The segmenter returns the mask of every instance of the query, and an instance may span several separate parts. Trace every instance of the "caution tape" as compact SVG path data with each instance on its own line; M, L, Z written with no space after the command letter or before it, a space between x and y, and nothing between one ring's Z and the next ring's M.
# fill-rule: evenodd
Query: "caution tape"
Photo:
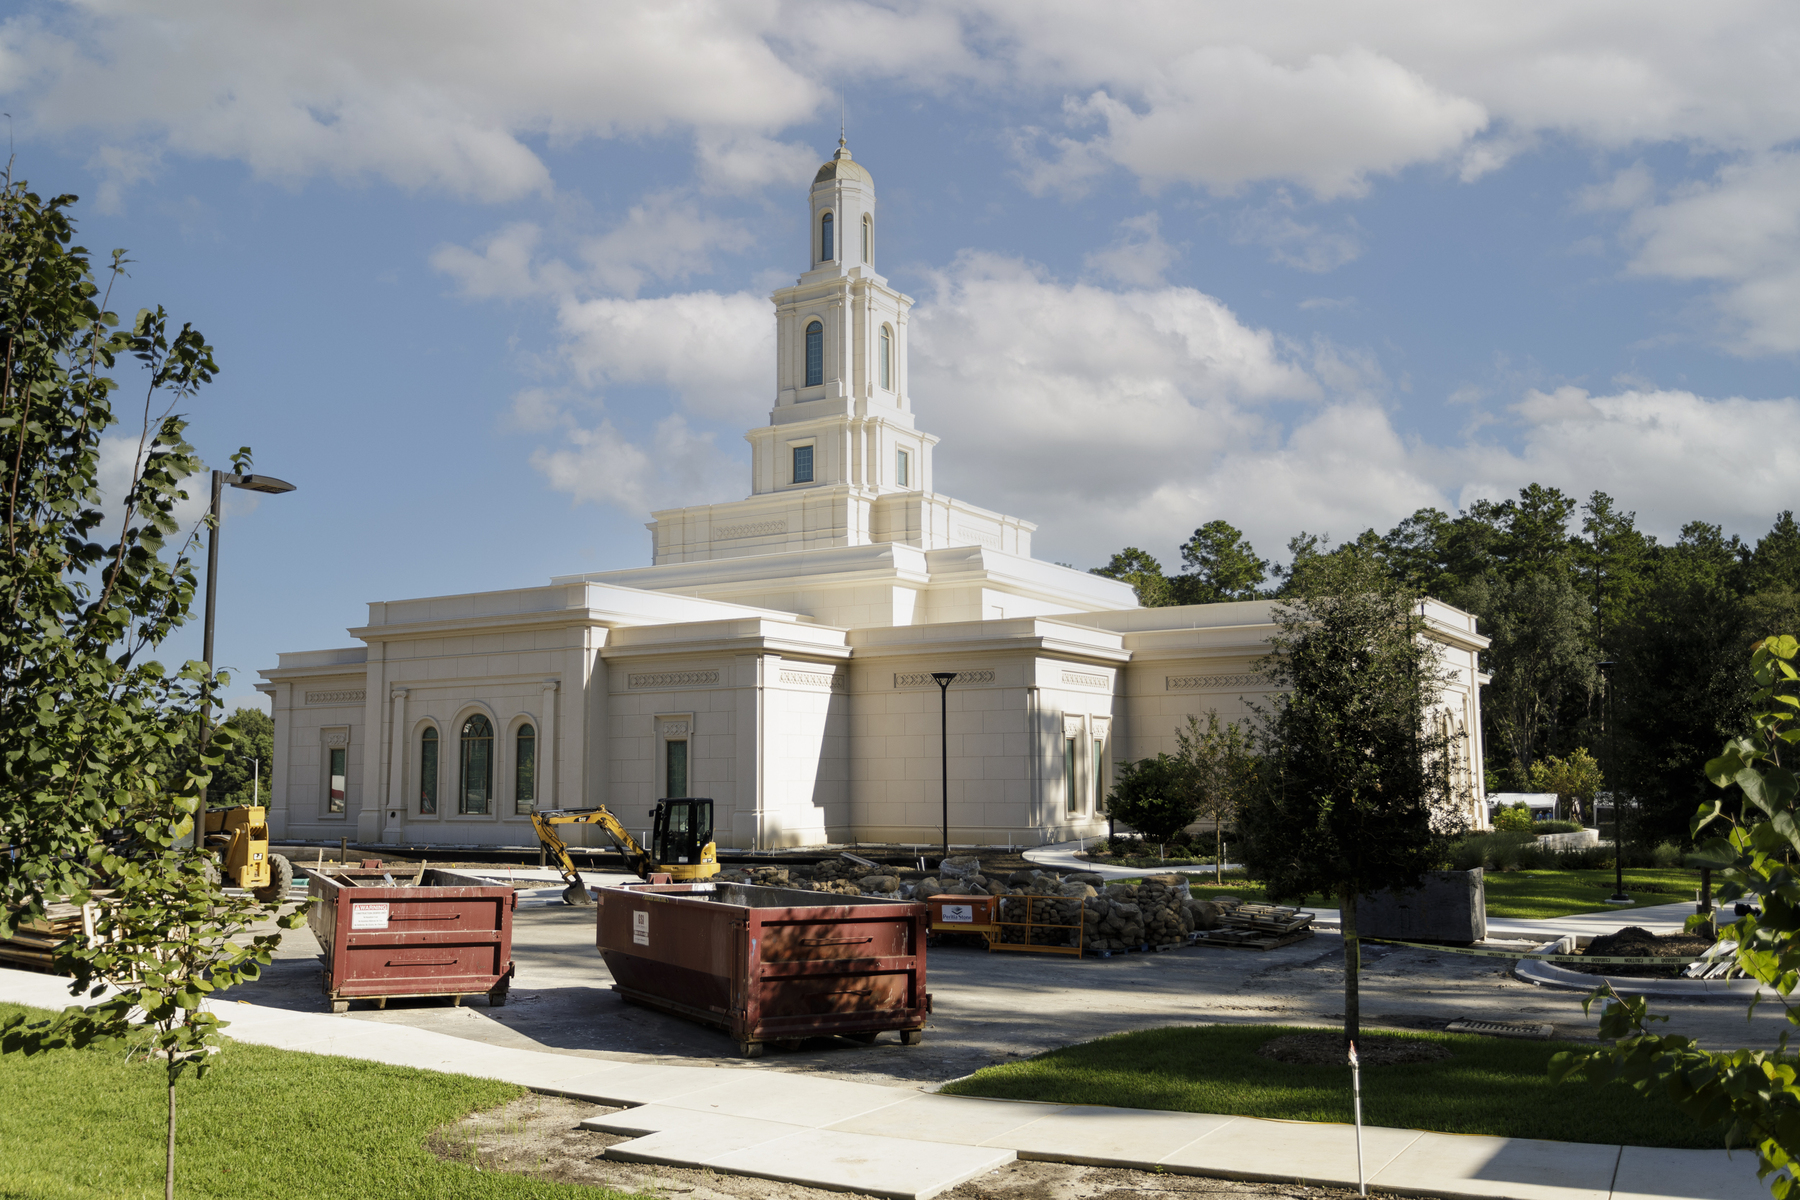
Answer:
M1375 944L1399 946L1447 954L1512 959L1532 959L1555 962L1620 965L1667 965L1725 961L1730 957L1729 953L1714 956L1698 955L1663 957L1642 957L1544 953L1455 947L1372 938L1360 938L1359 941Z

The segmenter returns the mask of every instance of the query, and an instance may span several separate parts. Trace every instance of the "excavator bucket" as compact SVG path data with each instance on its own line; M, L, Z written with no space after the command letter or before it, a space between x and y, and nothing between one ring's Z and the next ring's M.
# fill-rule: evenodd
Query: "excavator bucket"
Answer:
M591 894L583 882L578 881L569 885L562 894L565 903L574 906L594 907L594 901Z

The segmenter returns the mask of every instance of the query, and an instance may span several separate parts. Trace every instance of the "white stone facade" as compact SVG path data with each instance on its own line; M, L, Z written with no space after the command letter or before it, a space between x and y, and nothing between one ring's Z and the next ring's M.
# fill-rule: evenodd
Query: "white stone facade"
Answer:
M843 147L819 172L810 194L811 268L776 295L777 393L768 425L752 431L752 488L746 500L653 513L651 567L555 578L546 586L371 604L352 648L283 654L258 687L273 696L276 760L270 821L276 837L438 845L530 845L530 808L608 806L639 831L658 796L681 794L713 797L720 845L757 848L853 841L935 844L942 836L946 755L950 838L954 843L1025 844L1101 834L1113 763L1172 749L1188 714L1243 720L1266 691L1253 669L1274 630L1267 601L1143 610L1127 585L1031 558L1032 524L933 492L932 436L916 428L906 384L907 298L876 274L874 182ZM1456 608L1428 601L1428 625L1454 677L1437 718L1467 735L1462 778L1472 823L1484 825L1476 621ZM942 701L931 672L958 673ZM948 739L940 741L940 702L947 706Z

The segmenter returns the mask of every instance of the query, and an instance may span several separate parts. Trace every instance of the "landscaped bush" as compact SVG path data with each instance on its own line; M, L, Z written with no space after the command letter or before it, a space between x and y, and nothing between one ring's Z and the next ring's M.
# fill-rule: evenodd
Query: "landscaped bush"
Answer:
M1672 842L1665 841L1657 845L1652 852L1653 864L1660 867L1672 867L1681 865L1684 855L1682 849Z
M1577 822L1562 820L1547 820L1536 822L1533 826L1533 831L1539 835L1557 833L1575 833L1583 831L1586 827Z
M1528 808L1522 801L1500 810L1494 819L1494 826L1497 830L1507 832L1524 832L1532 830L1533 822Z
M1497 831L1489 833L1471 834L1452 844L1449 865L1455 870L1470 870L1479 867L1489 870L1592 870L1612 867L1615 862L1611 845L1553 848L1539 843L1535 831ZM1679 866L1683 853L1670 842L1656 848L1627 844L1624 857L1625 867Z

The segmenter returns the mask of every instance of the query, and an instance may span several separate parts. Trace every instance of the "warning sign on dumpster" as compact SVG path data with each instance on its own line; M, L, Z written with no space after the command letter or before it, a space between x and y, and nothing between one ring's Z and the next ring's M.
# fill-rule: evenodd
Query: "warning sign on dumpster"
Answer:
M633 922L633 938L634 944L647 946L649 942L649 915L647 911L637 911L632 914Z
M969 905L947 904L941 908L941 920L946 923L973 923L973 907Z
M352 931L382 931L388 929L389 915L389 904L385 902L358 902L352 904L351 927Z

